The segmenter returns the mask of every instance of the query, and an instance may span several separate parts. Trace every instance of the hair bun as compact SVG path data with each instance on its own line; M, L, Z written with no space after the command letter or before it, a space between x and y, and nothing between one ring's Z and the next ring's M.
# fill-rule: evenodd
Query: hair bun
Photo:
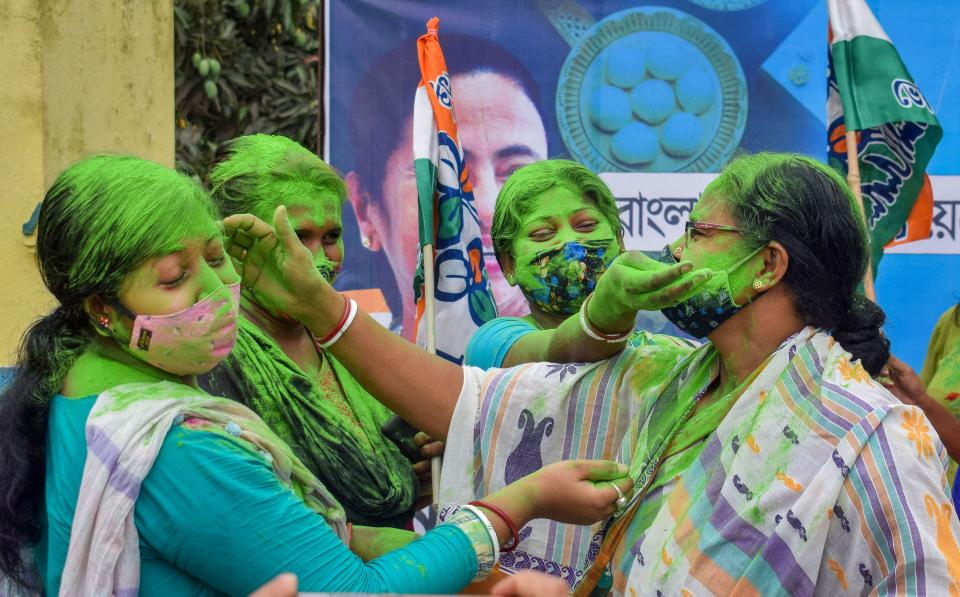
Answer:
M885 313L877 304L858 293L854 297L849 310L832 332L832 336L853 356L854 360L860 360L867 372L874 376L878 375L890 357L890 341L881 333L881 327L885 321Z

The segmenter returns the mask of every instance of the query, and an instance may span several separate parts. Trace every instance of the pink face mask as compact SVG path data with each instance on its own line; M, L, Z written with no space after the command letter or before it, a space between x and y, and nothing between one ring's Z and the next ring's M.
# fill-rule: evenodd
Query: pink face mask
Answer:
M136 315L129 345L130 351L138 358L160 369L176 375L188 375L204 373L212 369L228 355L236 342L240 287L238 283L221 287L187 309L169 315Z

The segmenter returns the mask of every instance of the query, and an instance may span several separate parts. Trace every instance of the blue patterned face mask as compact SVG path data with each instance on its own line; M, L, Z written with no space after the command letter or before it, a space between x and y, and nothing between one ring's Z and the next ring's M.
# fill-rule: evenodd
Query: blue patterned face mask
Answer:
M743 308L746 305L737 305L734 300L735 294L730 287L729 274L735 271L765 247L760 247L727 269L714 273L698 292L675 305L661 310L664 315L680 329L696 338L705 338L723 323ZM659 261L672 266L676 261L668 245L660 254Z
M321 249L314 258L315 265L318 271L325 280L330 284L332 284L336 276L336 267L334 263L328 259Z
M544 312L556 315L571 315L576 313L589 294L595 289L597 280L619 253L619 248L615 239L571 241L557 247L538 252L532 256L518 259L516 270L517 281L529 303Z

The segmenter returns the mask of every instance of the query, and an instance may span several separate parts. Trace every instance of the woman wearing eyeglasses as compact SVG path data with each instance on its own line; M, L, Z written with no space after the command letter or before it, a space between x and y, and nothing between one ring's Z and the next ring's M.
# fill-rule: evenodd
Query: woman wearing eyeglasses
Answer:
M488 371L455 366L393 337L318 277L306 252L282 216L275 219L276 230L249 215L226 219L227 234L236 238L230 254L244 260L243 282L299 318L317 335L336 334L332 352L376 398L425 432L447 441L440 500L449 504L496 490L517 476L563 458L601 458L608 453L629 464L634 490L607 522L587 528L542 521L521 526L519 548L500 557L501 570L542 569L562 577L581 595L608 581L616 595L691 594L948 594L960 590L960 526L944 482L944 449L918 408L903 404L872 379L889 357L889 343L878 334L884 313L857 291L867 263L866 233L849 189L836 172L807 157L784 154L759 154L735 159L706 189L690 215L689 233L666 249L661 259L710 270L699 290L663 311L681 330L708 340L700 347L649 345L626 348L616 357L593 364L538 363ZM637 310L634 293L627 291L601 311L592 300L581 304L584 327L601 337L629 329ZM610 283L629 288L645 273L622 268L616 278L605 274L597 281L596 296Z
M482 368L508 367L530 362L590 362L608 358L625 347L659 343L690 345L683 339L634 331L633 322L624 322L624 328L612 334L600 334L579 317L581 308L589 297L594 310L607 311L623 304L654 311L673 303L706 279L706 272L680 278L692 268L690 263L664 265L638 252L624 253L619 211L611 191L598 176L579 163L566 160L545 160L524 166L511 174L498 195L491 230L495 254L508 283L521 289L531 313L524 317L499 317L487 323L473 334L466 349L465 364ZM602 275L614 282L598 287ZM624 269L632 285L624 285Z

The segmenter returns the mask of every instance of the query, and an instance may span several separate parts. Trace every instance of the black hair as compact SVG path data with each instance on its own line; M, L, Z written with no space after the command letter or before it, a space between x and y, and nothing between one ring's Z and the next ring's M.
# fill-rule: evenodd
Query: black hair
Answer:
M350 137L353 141L354 155L354 168L374 202L381 201L381 187L388 159L405 135L405 127L410 127L413 110L413 95L420 78L420 70L416 48L416 40L412 39L402 43L378 59L361 77L354 92L350 118ZM490 40L465 34L441 33L440 40L451 79L460 75L489 72L503 76L517 84L541 114L537 85L529 72L514 55ZM371 114L376 114L377 127L371 124Z
M42 280L59 304L52 312L33 323L22 338L17 366L11 382L0 396L0 574L30 589L31 579L21 554L40 539L45 475L46 442L50 399L60 390L67 372L96 334L83 302L92 295L115 300L127 274L151 257L178 251L183 238L199 230L204 224L213 228L215 209L206 192L190 179L158 164L127 156L94 156L77 162L57 177L42 202L37 229L37 259Z
M726 166L718 178L707 187L703 195L714 194L730 204L739 228L752 246L760 247L772 241L779 242L789 255L789 264L782 281L792 292L795 306L806 324L825 329L873 375L877 375L889 358L889 341L879 332L885 316L880 307L863 297L859 287L866 271L869 257L867 232L856 206L855 199L846 183L834 170L806 156L789 154L759 153L739 157Z

